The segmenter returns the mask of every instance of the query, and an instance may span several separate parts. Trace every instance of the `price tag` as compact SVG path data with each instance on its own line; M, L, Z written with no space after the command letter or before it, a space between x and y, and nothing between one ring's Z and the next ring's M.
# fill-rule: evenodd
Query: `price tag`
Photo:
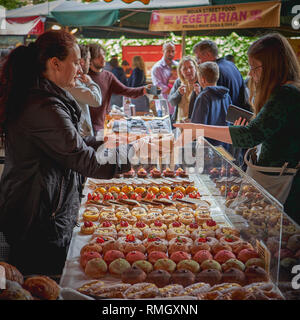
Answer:
M256 240L256 248L259 255L261 259L263 259L265 263L265 269L268 274L270 274L270 266L271 256L270 252L266 246L262 241Z

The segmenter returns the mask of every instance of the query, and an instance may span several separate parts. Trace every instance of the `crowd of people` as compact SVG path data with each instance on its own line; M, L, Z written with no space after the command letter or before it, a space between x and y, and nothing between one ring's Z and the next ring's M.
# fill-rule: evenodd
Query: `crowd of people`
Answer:
M5 135L5 167L0 182L0 228L10 245L10 262L27 274L38 272L48 274L61 273L79 208L81 187L85 177L110 178L116 173L130 170L130 163L101 164L97 161L96 150L105 140L103 133L105 118L110 110L112 99L124 96L134 98L145 96L147 92L145 64L141 56L134 56L129 74L119 64L118 57L112 57L108 64L105 60L105 50L100 44L78 45L75 37L65 31L47 31L29 46L20 46L11 51L2 65L0 79L0 126ZM205 137L214 145L222 145L237 157L243 158L245 149L262 144L257 164L267 167L280 167L287 162L289 167L295 168L300 160L300 134L298 129L300 104L300 70L299 63L287 40L279 34L269 34L254 42L250 47L248 53L250 69L248 87L231 57L220 58L216 43L209 40L200 41L193 47L193 56L184 56L179 62L175 60L175 45L171 42L164 43L162 50L162 57L151 69L151 83L161 88L162 97L169 102L169 110L173 125L182 129L182 134L175 144L182 145L184 130L192 130L195 140L198 128L203 129ZM288 198L284 204L286 212L296 221L300 221L298 195L300 191L300 176L297 172L293 181ZM230 103L255 113L253 118L248 124L240 119L231 126L225 120ZM138 146L128 145L128 150L137 150Z

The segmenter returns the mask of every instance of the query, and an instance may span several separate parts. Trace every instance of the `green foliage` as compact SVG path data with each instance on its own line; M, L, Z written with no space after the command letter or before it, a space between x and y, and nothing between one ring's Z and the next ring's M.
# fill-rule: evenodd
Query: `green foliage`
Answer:
M248 64L247 51L251 43L258 38L242 37L239 36L235 33L232 34L226 37L204 37L202 36L186 37L186 55L193 55L193 46L198 42L205 39L209 39L214 41L218 44L220 57L229 54L235 55L235 63L238 68L244 77L246 77L249 70ZM122 54L122 46L162 45L165 41L170 40L177 44L181 44L181 37L171 34L170 38L164 39L127 39L123 36L119 39L79 39L79 42L83 44L96 43L94 42L101 44L106 50L106 59L110 60L111 56L115 55L119 55L120 59Z
M0 0L0 5L4 7L8 10L10 10L18 8L28 4L25 0L24 2L17 0Z

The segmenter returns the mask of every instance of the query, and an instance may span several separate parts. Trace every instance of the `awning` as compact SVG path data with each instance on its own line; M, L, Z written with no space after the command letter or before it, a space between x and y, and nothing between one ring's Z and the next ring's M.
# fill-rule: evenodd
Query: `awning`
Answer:
M190 7L198 5L204 5L209 3L209 0L184 0L186 1L178 0L151 0L147 5L140 1L136 1L129 3L127 3L121 0L112 0L111 2L107 2L101 1L102 2L81 3L74 1L66 1L62 4L50 12L60 24L76 27L85 26L89 27L94 26L112 26L120 20L121 20L120 25L122 28L122 22L128 18L137 26L139 18L138 15L143 17L141 22L145 23L144 15L146 12L149 16L149 9L155 9L175 7L179 8L186 7Z
M27 35L29 34L34 35L38 35L44 32L44 26L45 18L42 18L38 16L37 17L15 18L2 18L1 21L1 25L5 24L5 28L0 29L0 35Z

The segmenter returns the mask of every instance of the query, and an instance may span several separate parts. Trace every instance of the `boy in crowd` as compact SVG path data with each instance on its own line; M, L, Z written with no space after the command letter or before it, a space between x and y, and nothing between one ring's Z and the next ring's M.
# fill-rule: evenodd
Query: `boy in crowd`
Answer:
M232 102L231 98L229 94L229 89L222 86L217 86L217 82L219 77L219 68L216 62L205 62L199 65L199 83L202 88L202 90L197 97L195 101L193 112L191 118L191 123L200 123L210 125L225 126L229 124L225 120L227 112L229 106ZM211 144L216 146L221 144L227 151L230 145L211 139L207 139Z

